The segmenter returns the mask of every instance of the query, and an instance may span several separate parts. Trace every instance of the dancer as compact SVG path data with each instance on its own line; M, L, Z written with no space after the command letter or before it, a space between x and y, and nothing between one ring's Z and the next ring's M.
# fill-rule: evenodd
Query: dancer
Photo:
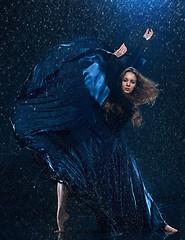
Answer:
M66 205L69 192L86 205L93 210L102 229L107 231L119 233L129 229L137 231L154 231L162 228L170 232L178 231L171 227L164 221L158 208L146 189L134 159L125 143L122 129L127 120L132 119L133 125L140 126L142 121L139 111L139 105L149 103L153 104L158 94L157 84L143 77L135 68L142 65L144 61L141 57L141 50L153 34L152 30L147 29L139 46L131 56L127 55L127 50L124 44L116 51L112 53L104 49L103 42L90 38L82 38L68 44L62 44L53 48L44 61L40 62L28 76L18 97L15 102L14 110L12 114L12 122L15 138L20 146L31 150L35 155L37 160L45 170L49 177L57 182L58 204L57 216L58 232L64 231L64 224L70 216L66 213Z

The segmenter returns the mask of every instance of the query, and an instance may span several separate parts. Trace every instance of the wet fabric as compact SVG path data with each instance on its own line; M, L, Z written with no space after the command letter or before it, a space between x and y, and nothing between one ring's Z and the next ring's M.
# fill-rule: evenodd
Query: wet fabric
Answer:
M23 86L20 94L15 101L14 108L11 118L15 138L20 147L30 149L34 154L38 162L52 180L62 183L67 184L73 195L93 210L96 215L101 227L109 231L120 233L127 229L142 231L156 230L166 225L158 208L145 187L139 170L134 159L126 145L122 128L116 124L111 127L106 124L101 106L107 99L120 97L121 93L117 86L117 81L120 74L126 67L138 65L144 63L140 55L143 43L133 55L128 55L119 59L109 51L105 50L103 42L89 38L82 38L67 44L62 44L51 49L46 58L40 62L28 76ZM126 123L133 114L133 105L126 97L121 96L121 102L125 115L122 124Z

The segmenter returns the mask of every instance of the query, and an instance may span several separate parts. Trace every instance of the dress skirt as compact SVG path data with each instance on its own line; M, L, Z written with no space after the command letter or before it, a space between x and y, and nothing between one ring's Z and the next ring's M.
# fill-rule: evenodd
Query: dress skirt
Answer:
M119 65L115 56L103 48L102 43L91 39L83 39L67 44L59 45L51 50L46 58L40 62L28 76L23 86L20 94L15 101L11 119L15 138L20 147L28 149L32 151L36 157L37 161L45 171L48 177L53 180L67 185L73 195L91 209L96 215L101 227L108 231L119 233L123 232L127 229L138 231L154 231L165 227L166 223L163 218L157 206L146 189L139 170L134 159L126 145L123 132L120 128L110 128L105 122L101 107L103 102L111 92L111 87L108 83L113 79L116 74L115 66ZM114 72L114 76L110 75Z

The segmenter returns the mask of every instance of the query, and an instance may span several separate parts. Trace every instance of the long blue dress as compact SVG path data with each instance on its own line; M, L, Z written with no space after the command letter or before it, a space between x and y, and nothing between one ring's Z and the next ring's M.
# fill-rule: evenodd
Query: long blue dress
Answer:
M161 229L166 225L157 206L146 189L135 161L126 146L120 124L107 125L105 121L102 106L107 99L120 97L120 93L117 87L117 80L122 70L129 66L137 66L141 61L140 53L141 47L131 56L126 56L121 60L105 49L102 42L91 38L82 38L68 44L62 44L51 49L46 58L40 62L28 76L23 86L20 94L15 101L14 107L11 118L15 138L20 147L31 150L35 155L40 165L51 179L61 183L67 184L72 193L81 201L94 211L101 226L106 230L119 233L129 229L137 231L149 231ZM121 102L125 114L122 118L121 125L125 124L133 114L133 104L121 94Z

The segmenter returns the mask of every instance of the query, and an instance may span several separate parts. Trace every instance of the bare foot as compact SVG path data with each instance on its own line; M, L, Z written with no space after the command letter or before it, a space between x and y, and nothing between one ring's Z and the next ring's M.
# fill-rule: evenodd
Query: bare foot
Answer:
M63 233L64 231L64 227L65 221L66 223L69 219L70 215L69 214L65 212L65 214L63 211L61 214L60 212L57 216L57 220L58 230L54 231L54 233Z
M63 233L64 231L64 227L63 229L59 229L54 231L54 233Z
M165 229L164 229L166 233L167 231L167 234L172 234L178 232L178 230L168 225L166 225Z

